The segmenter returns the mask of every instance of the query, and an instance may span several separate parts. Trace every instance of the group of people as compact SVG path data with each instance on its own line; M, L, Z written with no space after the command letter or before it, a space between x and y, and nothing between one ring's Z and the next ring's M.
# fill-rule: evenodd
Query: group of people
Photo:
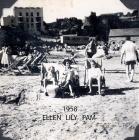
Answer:
M66 59L63 61L64 67L64 71L62 74L62 78L59 78L59 71L56 71L54 67L52 66L51 65L45 73L45 75L42 79L42 81L44 88L45 92L47 92L47 86L50 84L54 85L58 85L60 90L62 90L66 91L67 89L70 91L70 95L74 97L75 97L75 87L76 89L79 85L79 76L77 70L73 69L71 65L74 62L70 59ZM92 83L93 85L94 80L97 80L98 86L98 93L101 94L101 90L103 83L105 86L105 79L103 71L102 73L101 65L100 65L93 59L89 59L93 57L93 56L97 57L98 55L99 49L103 49L103 48L102 44L98 44L99 48L98 51L94 46L93 48L92 41L94 40L91 40L91 43L90 43L87 45L85 53L86 53L86 62L85 66L87 70L87 74L86 72L87 78L87 82L86 82L89 87L89 92L91 95L93 91L92 87ZM101 55L100 57L102 57L102 52ZM88 64L89 62L89 66ZM96 50L93 50L94 49ZM104 56L104 53L103 54Z
M65 59L63 62L64 67L64 71L60 70L56 70L54 66L52 66L48 67L48 70L44 72L45 74L43 78L42 76L42 84L44 88L45 93L49 92L47 90L48 85L50 84L55 86L56 84L59 88L59 90L64 91L65 91L69 90L70 92L70 96L75 97L75 86L79 86L79 78L77 70L73 69L71 65L72 63L73 62L69 59ZM60 72L62 71L62 73ZM61 73L61 76L60 74Z
M86 58L85 65L85 80L84 84L89 86L89 92L91 95L93 91L92 90L92 84L93 84L95 80L97 80L98 90L98 94L102 94L101 89L103 85L105 88L105 80L104 73L102 69L102 57L106 56L105 55L105 47L106 47L103 41L99 41L98 43L95 39L90 39L90 41L88 45L86 46L85 53Z
M125 64L126 74L128 83L129 82L133 82L133 79L135 71L135 66L138 61L139 63L139 55L137 49L137 47L134 40L133 42L130 37L131 36L127 36L125 41L122 43L121 52L121 64ZM89 44L86 47L86 56L87 58L91 58L95 60L95 58L103 57L106 53L105 52L105 46L103 42L98 42L97 44L95 40L91 40ZM88 60L87 62L87 69L88 67Z
M101 42L96 42L96 40L92 39L91 39L89 44L86 46L85 53L86 58L85 59L85 76L86 82L83 84L88 85L90 94L93 92L92 87L94 80L97 80L98 88L98 93L101 94L101 89L104 84L105 87L105 78L104 73L102 69L102 63L98 63L97 58L101 58L100 59L106 55L105 49L106 49L104 42L100 41ZM77 63L73 61L76 55L74 53L71 58L72 59L66 59L63 61L64 67L64 72L62 73L62 77L60 80L59 75L59 71L55 71L55 67L51 66L45 73L45 75L42 79L45 92L47 92L47 87L50 83L54 85L56 85L62 90L69 90L71 96L75 96L75 92L74 90L76 86L79 86L79 77L78 72L74 69L72 68L71 64L73 63ZM130 37L127 37L125 42L123 44L121 50L121 64L125 64L126 69L126 73L127 79L129 82L133 82L133 79L135 71L135 65L139 60L138 52L136 46L134 42L130 40ZM8 67L12 62L12 58L11 54L10 49L9 47L4 47L0 50L1 60L1 65L4 67Z

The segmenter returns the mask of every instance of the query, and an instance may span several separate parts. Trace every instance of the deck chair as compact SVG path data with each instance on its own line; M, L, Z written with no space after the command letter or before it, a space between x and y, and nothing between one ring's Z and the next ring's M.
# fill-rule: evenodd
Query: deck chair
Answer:
M103 66L103 62L102 58L96 59L94 60L94 58L90 58L88 59L87 57L86 63L87 63L85 67L85 71L84 84L86 87L90 85L90 78L91 78L93 79L91 84L98 87L98 94L102 94L100 95L104 94L102 93L102 89L105 89L106 85L105 80L105 68ZM92 60L95 61L96 65L96 66L99 70L100 68L101 74L100 76L98 80L98 78L93 78L93 72L94 71L90 72L91 68L91 62Z
M20 72L18 73L21 73L20 69L18 67L19 64L26 59L27 56L18 56L14 55L13 58L13 63L11 64L10 65L7 70L7 71L10 70L16 69Z
M31 64L35 59L33 55L29 55L27 56L26 57L26 58L23 63L23 64L20 68L20 70L22 70L26 68L28 68L26 69L30 72L28 73L31 73L31 69L30 68Z
M57 73L58 84L61 83L62 79L63 81L63 74L65 70L65 66L63 64L53 63L42 63L41 66L41 87L43 87L45 89L44 81L45 75L47 72L49 68L49 67L53 66L55 69L55 70ZM61 88L63 87L55 85L56 86L52 86L52 83L51 82L49 86L47 86L48 90L46 91L48 91L48 95L52 97L55 97L57 93L55 93L59 90L65 90ZM78 70L77 66L72 65L72 68L77 70L78 72ZM64 93L62 91L62 97ZM79 81L78 84L79 86Z

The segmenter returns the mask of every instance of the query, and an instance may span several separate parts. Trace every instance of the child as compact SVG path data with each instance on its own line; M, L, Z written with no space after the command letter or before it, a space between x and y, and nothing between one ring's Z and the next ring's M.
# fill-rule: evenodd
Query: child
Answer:
M44 80L44 87L46 92L46 88L48 84L57 85L58 81L57 72L56 72L54 67L52 66L51 65L48 69L48 70L45 75Z
M103 83L105 86L105 79L100 67L98 65L93 59L90 63L91 63L91 67L92 68L88 69L88 74L89 88L89 93L92 93L92 85L94 80L97 80L98 86L98 92L101 96L101 88Z

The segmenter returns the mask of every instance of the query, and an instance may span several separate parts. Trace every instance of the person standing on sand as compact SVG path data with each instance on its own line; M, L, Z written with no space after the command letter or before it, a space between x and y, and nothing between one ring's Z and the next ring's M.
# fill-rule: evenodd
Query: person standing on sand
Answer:
M95 40L91 38L91 39L88 40L90 41L89 44L88 43L85 49L85 59L86 57L85 65L85 69L88 69L90 66L90 62L89 64L88 58L91 58L96 54L97 50L96 40Z
M7 51L8 48L4 46L3 48L2 46L2 57L1 62L2 66L6 68L9 67L9 61Z
M92 58L93 55L96 54L97 49L96 48L96 44L95 40L91 38L89 41L90 41L89 44L87 44L85 51L85 56L88 58Z
M126 68L126 75L129 82L133 82L133 78L135 69L135 65L138 60L139 63L139 59L138 54L136 47L136 44L131 41L130 38L131 37L127 37L125 42L122 47L121 52L121 64L123 64L123 59L124 57L124 61Z

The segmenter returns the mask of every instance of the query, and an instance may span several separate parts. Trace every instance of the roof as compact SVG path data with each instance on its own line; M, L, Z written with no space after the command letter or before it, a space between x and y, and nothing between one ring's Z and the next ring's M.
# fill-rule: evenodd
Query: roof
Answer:
M109 36L112 37L119 37L132 36L139 36L139 28L127 28L125 29L111 29L110 32Z
M14 9L42 9L42 7L14 7Z

